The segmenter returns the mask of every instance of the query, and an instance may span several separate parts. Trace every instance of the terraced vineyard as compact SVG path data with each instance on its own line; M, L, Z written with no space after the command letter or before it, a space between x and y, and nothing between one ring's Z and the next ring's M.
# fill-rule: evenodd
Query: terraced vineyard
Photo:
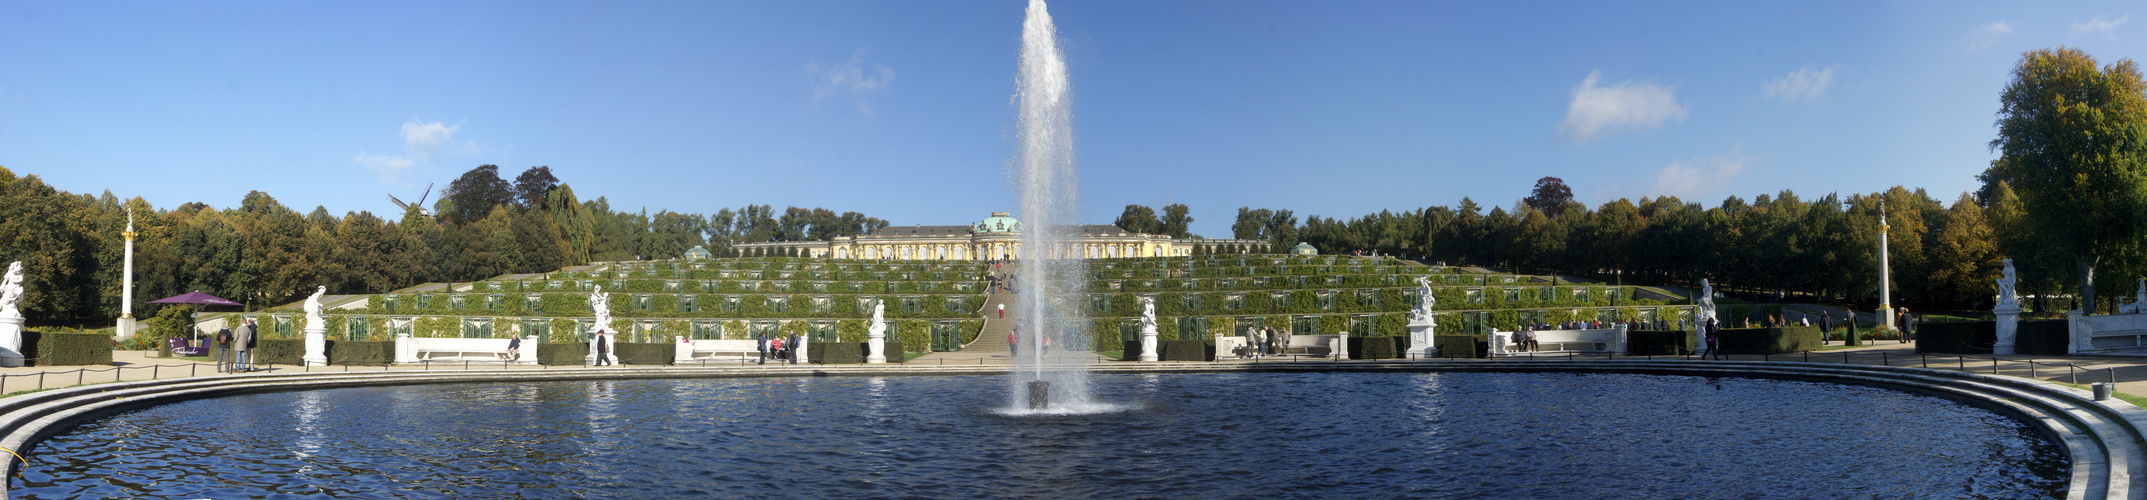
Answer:
M599 287L610 295L614 330L621 332L620 342L669 342L677 337L746 339L763 332L803 335L816 342L863 342L873 301L885 299L890 336L911 349L953 349L980 330L979 310L985 302L987 264L968 262L895 263L782 258L740 258L711 260L635 262L584 266L538 275L507 276L474 283L429 284L385 294L353 296L328 304L327 333L333 340L384 341L403 334L421 337L504 338L514 335L538 337L540 342L577 342L594 320L586 297ZM304 318L294 304L257 314L267 339L299 338Z

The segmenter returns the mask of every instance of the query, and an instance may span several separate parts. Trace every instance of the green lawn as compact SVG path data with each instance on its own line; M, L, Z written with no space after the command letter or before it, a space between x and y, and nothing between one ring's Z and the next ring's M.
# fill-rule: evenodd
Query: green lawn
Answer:
M2142 408L2147 408L2147 397L2118 392L2112 389L2112 396ZM2052 382L2062 385L2078 389L2087 390L2092 390L2090 386L2086 385L2074 384L2062 382Z

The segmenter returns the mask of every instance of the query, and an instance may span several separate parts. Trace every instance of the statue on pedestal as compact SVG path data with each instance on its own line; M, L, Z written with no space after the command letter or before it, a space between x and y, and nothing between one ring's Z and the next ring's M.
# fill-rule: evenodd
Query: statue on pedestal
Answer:
M24 297L24 276L22 263L17 261L10 264L3 278L0 278L0 366L15 367L24 365L24 359L20 353L25 320L20 311L20 303Z
M326 326L320 299L326 292L325 286L321 286L303 304L306 322L303 332L303 341L304 353L301 359L307 366L325 366L328 361L325 355L325 336Z
M872 318L868 325L866 363L871 364L885 363L884 347L886 326L884 315L884 299L875 300Z
M1138 358L1139 361L1159 361L1157 321L1155 317L1154 301L1153 297L1144 296L1140 298L1142 306L1142 314L1140 318L1140 343L1142 350Z
M1416 278L1419 298L1417 307L1411 312L1411 323L1429 323L1433 321L1435 298L1428 277L1420 276Z
M2015 309L2019 308L2015 287L2017 282L2017 278L2012 259L2008 258L2002 260L2003 267L2001 278L1997 280L1998 289L1997 298L1997 305L2000 310L2008 308Z
M11 317L21 317L19 310L19 304L23 298L25 292L23 284L24 276L21 262L17 261L10 264L5 274L4 279L0 279L0 316Z

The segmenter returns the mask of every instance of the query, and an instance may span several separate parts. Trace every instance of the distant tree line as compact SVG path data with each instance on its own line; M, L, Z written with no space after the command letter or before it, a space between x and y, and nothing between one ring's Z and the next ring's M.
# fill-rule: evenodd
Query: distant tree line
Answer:
M658 210L616 211L603 196L584 202L546 166L532 167L508 183L494 165L482 165L462 174L445 189L429 214L416 204L389 218L362 210L337 216L320 207L301 214L264 192L249 192L236 207L219 209L198 201L160 210L141 197L122 200L108 192L100 196L62 192L33 175L20 176L0 166L0 262L25 261L27 289L23 307L34 320L47 323L108 319L118 316L127 208L135 213L135 316L147 319L154 311L146 301L198 290L263 308L297 300L323 284L334 294L380 293L428 282L476 281L504 274L545 272L596 261L678 257L693 246L704 245L719 256L735 254L733 243L824 239L868 233L887 226L886 221L856 213L791 207L778 216L769 205L750 205L706 215Z

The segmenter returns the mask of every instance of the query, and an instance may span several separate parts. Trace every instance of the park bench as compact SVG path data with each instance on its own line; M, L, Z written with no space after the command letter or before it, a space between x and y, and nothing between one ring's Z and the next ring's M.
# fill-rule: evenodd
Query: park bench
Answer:
M396 363L419 363L441 361L476 361L497 362L510 360L508 351L509 339L457 338L418 338L401 336L396 338ZM536 338L524 339L521 359L514 362L525 364L537 363L534 351Z
M2076 310L2067 314L2070 339L2068 353L2075 354L2102 353L2147 350L2147 314L2132 314L2086 315Z
M1539 330L1533 332L1538 348L1533 352L1554 353L1586 353L1593 354L1625 352L1625 329L1617 328L1562 330ZM1491 335L1491 355L1509 355L1522 352L1515 342L1515 332L1494 330Z
M674 363L696 362L710 360L758 359L759 353L757 340L747 339L697 339L693 340L681 339L675 351Z

